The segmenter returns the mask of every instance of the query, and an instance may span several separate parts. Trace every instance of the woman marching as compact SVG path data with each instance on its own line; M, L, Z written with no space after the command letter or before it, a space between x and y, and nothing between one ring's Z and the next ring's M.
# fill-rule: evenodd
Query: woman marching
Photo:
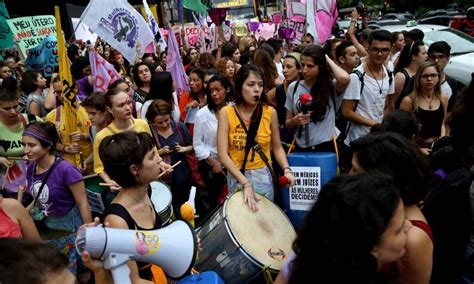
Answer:
M79 169L69 162L57 157L53 154L58 139L58 135L54 124L49 122L37 122L31 124L25 129L22 139L26 156L30 162L27 171L28 190L32 195L34 200L28 207L32 213L33 219L43 222L45 228L38 228L43 239L48 240L60 251L66 251L74 272L77 258L77 254L74 248L75 233L83 223L92 222L91 214L88 203L82 175Z
M257 66L249 64L241 67L237 74L235 84L235 106L225 106L218 114L217 149L219 159L228 171L227 177L229 191L233 193L240 184L244 191L244 201L253 212L258 210L256 203L259 199L255 192L263 195L272 200L274 196L270 150L279 164L284 170L284 174L292 186L295 181L280 140L277 114L275 110L266 104L266 97L263 93L263 80L262 72Z

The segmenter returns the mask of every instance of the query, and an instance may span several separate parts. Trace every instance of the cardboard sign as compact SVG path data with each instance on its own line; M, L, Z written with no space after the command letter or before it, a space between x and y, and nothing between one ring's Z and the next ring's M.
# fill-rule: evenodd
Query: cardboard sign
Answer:
M51 35L45 38L39 46L29 49L27 59L25 60L25 64L29 69L34 71L39 72L45 77L51 77L54 72L55 67L59 65L58 57L57 44L57 39L55 35Z
M18 43L21 51L26 58L28 50L37 46L40 45L44 38L52 34L56 34L55 19L53 16L46 15L42 16L22 17L7 20L8 25L13 35L13 40Z
M295 185L288 190L290 190L289 197L291 210L297 210L310 211L314 203L317 199L321 189L321 167L291 167L296 180Z

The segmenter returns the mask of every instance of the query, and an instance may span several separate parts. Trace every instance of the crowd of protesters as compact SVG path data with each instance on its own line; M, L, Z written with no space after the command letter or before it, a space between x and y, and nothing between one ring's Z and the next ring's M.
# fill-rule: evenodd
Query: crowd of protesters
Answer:
M92 222L91 210L87 200L84 179L97 174L106 186L106 219L112 227L154 229L161 227L162 223L147 193L150 182L158 179L170 189L175 218L180 218L179 207L187 200L192 187L196 187L197 226L232 192L243 189L245 205L258 212L259 193L281 206L282 202L273 175L285 176L290 187L296 182L286 152L337 152L341 171L355 177L337 177L324 188L293 245L293 251L277 279L276 283L298 283L315 275L324 279L329 276L335 281L371 282L397 280L403 283L427 283L444 279L436 263L437 240L423 211L423 203L444 177L461 168L471 170L474 164L473 97L473 81L468 87L460 86L443 71L450 59L450 43L442 41L425 46L422 31L396 32L363 30L359 35L355 26L359 16L354 10L347 37L340 39L331 38L322 46L315 44L313 35L306 33L297 45L281 38L258 39L251 35L240 37L232 36L230 41L219 40L218 47L211 53L203 53L181 40L181 59L189 80L190 92L177 93L171 73L166 71L167 51L158 49L154 54L146 53L135 62L127 62L119 52L99 38L93 47L71 42L67 48L78 104L76 112L77 130L65 133L63 86L57 73L47 79L40 73L28 70L15 53L5 53L0 64L0 165L2 169L2 196L0 200L0 237L48 241L69 258L69 267L84 284L90 276L73 245L78 227ZM88 53L93 50L111 63L122 77L111 84L106 92L93 92L94 78L91 74ZM139 270L144 264L138 263L132 268L132 279L150 279L150 272ZM463 270L449 280L470 276ZM309 104L302 100L310 95Z

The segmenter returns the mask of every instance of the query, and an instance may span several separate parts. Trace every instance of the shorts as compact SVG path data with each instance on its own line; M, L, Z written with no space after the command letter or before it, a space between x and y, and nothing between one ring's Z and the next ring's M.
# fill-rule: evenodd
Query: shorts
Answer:
M274 200L274 189L272 176L268 168L266 166L259 169L246 170L245 173L246 178L252 183L252 186L255 191L260 194L272 201ZM238 189L239 184L235 178L229 173L227 175L227 181L229 192L229 194L233 193Z

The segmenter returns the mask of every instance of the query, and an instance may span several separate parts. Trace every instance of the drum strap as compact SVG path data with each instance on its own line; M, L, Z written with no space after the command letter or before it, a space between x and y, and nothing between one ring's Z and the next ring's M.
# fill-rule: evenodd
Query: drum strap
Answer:
M246 126L235 105L234 107L234 111L242 127L247 135L244 158L241 169L240 170L242 174L245 174L245 167L248 159L248 155L253 146L258 143L256 141L256 137L259 126L263 113L263 107L258 103L257 107L252 114L251 119L253 121L250 125L248 130Z
M251 124L248 130L240 115L234 105L234 108L236 115L239 120L242 127L247 135L244 160L240 171L245 175L245 167L250 149L252 149L253 153L257 152L269 170L272 176L274 184L276 181L276 176L274 171L272 167L269 162L269 160L263 151L263 150L256 140L256 136L257 132L263 113L263 107L259 104L254 112L258 110L257 116L255 122ZM251 115L253 117L255 113Z

